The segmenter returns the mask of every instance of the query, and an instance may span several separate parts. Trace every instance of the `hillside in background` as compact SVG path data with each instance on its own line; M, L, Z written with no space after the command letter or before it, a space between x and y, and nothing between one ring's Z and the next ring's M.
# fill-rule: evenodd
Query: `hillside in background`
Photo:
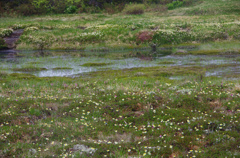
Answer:
M111 14L118 13L122 11L126 5L136 3L145 5L145 9L149 11L158 11L163 12L162 8L166 7L170 10L181 8L174 11L169 11L174 15L178 14L185 15L204 15L211 14L209 15L218 14L239 14L240 10L240 2L237 0L133 0L129 1L123 0L89 0L50 0L52 1L44 0L24 0L20 1L16 0L2 0L0 3L0 10L1 16L18 15L24 15L28 16L36 14L51 14L67 13L65 14L74 13L98 13L102 12Z

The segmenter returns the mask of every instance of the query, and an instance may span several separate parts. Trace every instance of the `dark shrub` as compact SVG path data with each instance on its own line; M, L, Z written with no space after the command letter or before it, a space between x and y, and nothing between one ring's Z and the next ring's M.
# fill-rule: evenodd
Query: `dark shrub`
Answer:
M91 6L87 6L83 8L81 8L77 11L80 13L82 12L91 13L97 13L101 12L101 9L98 7Z
M124 9L125 4L123 3L116 5L107 3L106 2L103 6L104 11L109 14L114 14L120 12Z
M33 5L29 4L23 4L19 6L16 8L17 13L21 15L28 16L32 15L37 13L36 9Z
M176 0L178 1L174 1L171 3L167 4L168 9L171 10L182 6L183 4L183 2L181 1Z
M0 15L3 14L4 13L4 9L3 4L4 3L0 2ZM1 17L2 16L0 16L0 17Z
M69 6L68 6L64 12L68 14L71 14L76 13L77 7L73 5Z
M162 13L167 11L168 8L164 5L152 4L154 5L149 5L146 10L148 12L158 12Z
M164 5L172 2L172 0L161 0L159 3Z
M56 1L56 0L51 2L53 3L51 6L51 12L56 13L64 13L64 12L66 9L66 1L64 0L58 0Z

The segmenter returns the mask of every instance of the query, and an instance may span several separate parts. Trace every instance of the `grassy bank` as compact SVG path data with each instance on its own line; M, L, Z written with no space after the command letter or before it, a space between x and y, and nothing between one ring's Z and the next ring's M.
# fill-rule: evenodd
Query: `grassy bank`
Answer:
M149 47L153 43L164 45L175 45L187 43L210 43L217 42L225 48L225 43L230 42L238 43L240 39L240 22L238 7L233 8L240 2L232 0L227 2L217 1L210 1L206 0L201 3L194 3L193 5L185 7L181 7L173 10L163 11L164 12L151 10L151 6L149 6L145 13L140 15L127 15L124 13L120 13L111 15L106 13L90 14L64 14L26 17L8 18L1 18L0 27L0 36L6 36L13 29L25 29L24 33L21 37L17 45L17 49L23 50L26 49L69 49L88 50L120 49L124 48L128 49ZM234 49L240 49L239 47ZM230 47L228 50L232 50Z

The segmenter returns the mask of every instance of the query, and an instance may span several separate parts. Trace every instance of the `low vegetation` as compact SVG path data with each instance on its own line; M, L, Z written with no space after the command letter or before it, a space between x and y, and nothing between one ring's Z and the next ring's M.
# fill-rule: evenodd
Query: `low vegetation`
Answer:
M139 4L131 3L124 6L122 13L112 15L104 13L90 14L80 13L82 14L67 14L47 15L27 17L23 17L1 18L0 29L0 36L5 37L10 35L15 29L24 29L24 33L20 38L17 44L17 49L37 49L42 52L46 49L75 49L86 50L97 49L101 50L105 48L110 49L123 49L144 48L152 46L154 44L158 46L169 45L174 46L180 44L193 43L222 42L230 41L234 42L238 42L240 33L239 17L239 13L238 2L233 0L225 2L220 1L214 2L207 0L201 1L194 1L190 2L186 0L184 1L175 1L169 4L181 3L183 6L175 9L162 11L164 4L158 4L154 5L160 10L156 12L150 3ZM208 7L215 8L216 12L207 11ZM73 13L74 7L69 6L69 13ZM195 13L190 10L194 9L199 11L195 16L191 16ZM199 9L207 9L203 11ZM138 15L131 15L133 14L140 14ZM221 7L221 13L219 10ZM232 12L229 11L231 8Z
M16 45L16 50L38 50L33 53L11 54L11 60L5 60L1 57L0 78L0 157L92 157L96 158L109 157L113 158L126 157L162 157L166 158L179 157L197 157L201 158L212 157L240 157L240 125L240 84L239 80L240 26L240 2L236 0L223 1L219 0L189 0L177 1L167 0L163 1L151 0L140 1L134 0L129 5L126 0L102 3L98 0L89 1L81 0L30 0L18 2L2 0L0 4L0 49L4 47L4 38L10 36L14 30L25 29ZM127 66L132 66L133 59L138 61L136 68L109 68L116 65L114 60L123 59L118 63L127 62L127 58L132 58ZM63 77L37 77L48 71L53 74L59 72ZM139 60L148 66L153 63L153 67L141 67ZM173 58L158 58L171 53ZM71 72L67 78L64 73L65 71ZM216 75L218 68L220 73L226 75ZM69 51L51 51L60 49ZM25 58L16 58L23 55Z
M111 65L111 63L86 63L80 66L89 67L93 67L104 66Z
M205 70L200 67L182 68L153 67L155 68L139 68L88 73L79 78L65 78L61 77L45 78L39 78L28 75L15 74L9 75L1 73L0 98L2 106L0 111L1 129L1 148L0 153L1 157L10 157L17 156L24 157L28 156L47 157L57 156L70 157L78 155L82 157L125 157L132 156L155 157L213 157L221 155L225 157L239 156L239 118L240 114L239 103L239 81L228 81L217 78L200 77L198 73ZM79 144L83 145L95 151L90 154L74 147ZM167 77L183 75L183 80L171 80Z
M0 50L6 48L6 45L4 39L0 37Z
M57 15L37 17L29 17L19 21L15 18L9 18L12 20L4 20L0 25L1 29L0 34L5 37L7 35L5 30L20 29L20 28L25 30L17 44L17 49L36 49L44 51L46 49L72 49L89 50L120 49L144 48L149 47L154 43L162 47L168 45L175 46L179 44L185 44L190 43L197 44L217 42L221 43L231 42L236 43L239 41L240 27L238 23L239 16L235 15L219 15L217 21L212 22L217 16L184 16L183 19L177 18L173 16L167 17L160 17L155 15L155 13L147 13L138 16L130 15L123 15L115 16L100 14L91 15L87 14L77 15ZM68 21L63 20L68 18Z
M26 72L33 72L37 71L48 70L46 68L32 67L25 67L21 68L13 68L13 71L17 71Z
M137 15L145 13L144 12L145 7L144 4L128 4L130 5L126 5L123 11L124 13L132 15Z

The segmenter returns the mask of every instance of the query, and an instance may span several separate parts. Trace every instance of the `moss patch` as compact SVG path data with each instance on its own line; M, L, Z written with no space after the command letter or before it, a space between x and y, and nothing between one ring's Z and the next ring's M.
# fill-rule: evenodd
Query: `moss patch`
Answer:
M0 50L4 49L8 48L7 47L3 39L3 38L0 37Z
M79 66L90 67L97 67L104 66L111 65L111 63L86 63L82 65Z
M219 54L223 52L222 50L197 50L193 51L190 51L186 54L199 55L215 55ZM176 53L179 54L181 53Z
M73 68L65 67L57 67L55 68L51 69L53 70L71 70Z
M30 72L39 71L48 70L46 68L42 68L32 67L27 67L25 68L13 68L13 71L17 71L26 72Z
M157 64L165 64L163 65L171 64L175 64L175 62L171 61L162 61Z
M43 62L29 62L26 64L41 64Z

